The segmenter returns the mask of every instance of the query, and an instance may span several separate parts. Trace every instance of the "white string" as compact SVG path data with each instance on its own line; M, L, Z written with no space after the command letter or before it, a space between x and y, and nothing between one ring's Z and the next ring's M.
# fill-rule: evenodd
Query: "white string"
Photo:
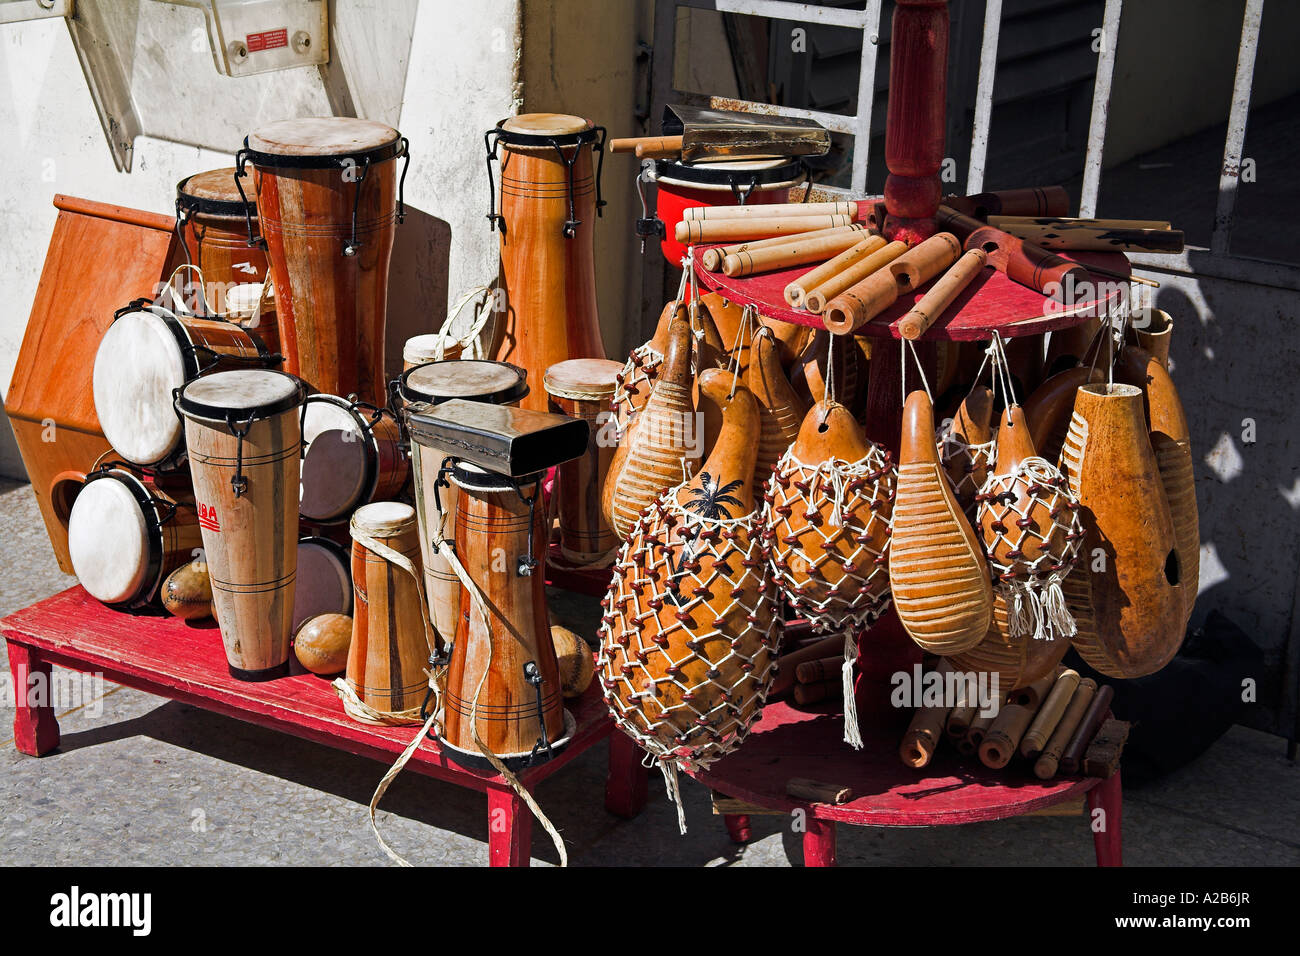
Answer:
M835 348L839 335L831 334L827 349L826 393L823 398L829 403L838 403L838 395L835 378Z
M907 395L906 378L907 352L910 346L911 353L927 397L933 402L933 397L922 365L918 354L912 341L904 338L900 338L900 381L902 389L902 396L903 404L906 404Z

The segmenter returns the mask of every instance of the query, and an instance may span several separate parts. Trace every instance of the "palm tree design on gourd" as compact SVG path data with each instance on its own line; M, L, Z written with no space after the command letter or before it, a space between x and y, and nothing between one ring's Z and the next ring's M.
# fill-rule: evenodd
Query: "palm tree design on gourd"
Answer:
M742 486L742 480L734 480L720 487L717 479L704 470L700 475L702 486L690 490L690 499L684 504L687 510L706 519L728 519L733 517L729 506L740 508L743 502L729 493ZM683 606L688 599L680 593L680 582L687 572L685 568L679 569L672 553L668 553L665 558L671 573L668 582L668 600L678 607ZM684 535L683 564L688 564L694 555L699 528L688 535Z

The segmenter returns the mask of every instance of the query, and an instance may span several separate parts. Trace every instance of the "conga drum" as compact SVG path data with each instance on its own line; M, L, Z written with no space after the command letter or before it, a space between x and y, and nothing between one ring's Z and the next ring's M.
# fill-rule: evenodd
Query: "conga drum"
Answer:
M307 397L303 419L303 457L301 467L301 496L299 510L301 517L318 525L345 522L357 508L369 502L394 498L405 486L411 472L398 420L392 411L326 394L315 394Z
M412 437L409 448L426 589L432 622L439 638L445 641L455 634L460 608L461 584L444 557L439 554L434 540L441 526L444 539L454 547L455 488L444 483L440 491L434 491L446 454L442 450L427 448ZM506 405L517 405L529 392L525 371L507 363L464 359L420 365L404 372L395 386L399 403L405 408L434 405L456 398Z
M84 589L102 603L119 610L136 610L154 603L165 578L173 571L195 558L203 544L193 498L183 487L160 488L149 481L139 469L119 464L102 466L90 474L72 506L69 522L69 549L74 571Z
M577 116L537 113L508 118L487 133L489 168L500 147L500 215L492 208L488 217L500 234L501 284L508 302L501 344L496 357L524 368L534 382L540 381L548 367L571 358L605 358L599 323L594 270L594 221L599 205L599 168L593 173L593 151L603 156L605 130ZM540 391L523 399L522 407L544 411L548 402Z
M612 426L610 403L623 364L605 359L574 359L556 364L545 371L544 385L550 401L550 411L586 420L590 427L587 454L559 466L552 494L559 520L559 543L562 557L578 567L598 564L610 557L621 542L604 517L601 502L603 484L617 445L616 434Z
M184 431L172 405L175 390L209 372L239 369L269 369L279 362L256 334L230 322L179 315L157 304L138 301L122 309L102 337L95 356L92 384L95 407L104 434L119 456L134 464L166 468L177 466L184 451Z
M471 714L483 744L512 770L548 761L571 736L572 728L567 727L557 661L550 636L543 575L526 566L529 555L540 573L546 544L544 509L539 501L541 474L516 479L489 472L459 461L452 470L451 483L457 488L456 555L483 596L490 616L486 624L468 592L463 593L459 622L443 691L443 753L456 763L479 769L492 768L475 742Z
M706 162L693 165L669 160L655 160L651 177L657 182L656 215L666 228L660 249L673 268L678 268L688 249L674 238L676 227L683 219L685 210L694 207L787 203L790 189L807 180L807 168L801 160L771 159L767 160Z
M350 569L350 555L342 546L327 538L316 536L299 538L297 549L296 582L291 631L295 634L304 622L315 616L332 613L351 615L353 607L353 591Z
M396 224L403 216L397 158L409 158L406 139L390 127L373 121L341 117L283 120L252 131L237 155L235 181L242 186L246 163L253 166L253 192L277 294L276 315L287 371L303 378L322 392L380 402L384 395L384 356L388 274Z
M183 417L195 497L212 587L214 616L219 624L231 673L238 679L252 681L268 680L286 674L293 620L298 542L298 478L301 441L301 416L307 389L299 379L278 371L246 369L214 373L184 384L176 398L176 408Z
M255 204L241 196L235 181L233 167L195 173L177 184L176 209L176 228L187 261L200 269L204 277L206 299L218 314L227 315L232 304L227 298L231 291L240 287L250 287L259 293L268 271L265 251L258 243L250 243L250 233L257 237L257 212Z
M414 721L427 692L430 649L425 632L418 581L372 548L375 542L404 556L420 572L419 534L415 512L410 506L396 502L377 502L360 507L351 518L350 529L353 540L351 558L354 599L353 632L346 671L346 683L359 700L374 711L389 717L409 716ZM348 713L355 719L364 719L353 710Z

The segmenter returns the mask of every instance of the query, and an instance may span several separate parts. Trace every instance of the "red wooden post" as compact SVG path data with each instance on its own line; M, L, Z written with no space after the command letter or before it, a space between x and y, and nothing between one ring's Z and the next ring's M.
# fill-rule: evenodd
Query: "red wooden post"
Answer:
M741 844L748 843L752 837L752 832L749 815L739 814L723 814L723 820L731 839L734 843Z
M944 157L947 52L949 32L949 13L946 0L898 0L892 22L889 89L886 134L886 163L890 173L883 188L887 213L884 229L885 237L915 244L935 233L934 217L942 194L939 173Z
M806 867L832 867L836 865L836 823L809 817L806 822L808 826L803 838L804 862Z
M7 651L15 696L14 743L20 752L33 756L43 756L58 747L60 740L59 727L53 709L51 674L51 666L41 660L32 648L7 640Z
M1094 829L1093 834L1097 865L1104 867L1122 867L1122 796L1121 777L1118 771L1112 777L1103 780L1088 792L1089 820L1091 825L1094 812L1100 808L1104 813L1104 829L1098 830Z
M489 851L489 865L495 867L526 867L530 865L532 815L526 804L512 790L495 787L488 788Z
M649 770L642 763L643 752L632 739L617 729L610 732L605 802L606 811L628 820L637 816L646 805Z

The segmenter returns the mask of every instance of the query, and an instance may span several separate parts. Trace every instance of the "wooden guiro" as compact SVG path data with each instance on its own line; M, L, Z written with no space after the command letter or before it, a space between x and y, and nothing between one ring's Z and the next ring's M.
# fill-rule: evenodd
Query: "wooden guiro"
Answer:
M963 253L916 305L912 307L899 323L899 332L905 339L916 339L923 335L975 278L981 273L987 262L987 254L981 249L973 249Z
M899 241L893 241L849 262L839 271L829 275L815 286L804 285L803 307L814 314L822 314L830 301L907 252L907 245Z
M772 271L824 260L837 255L857 245L858 237L856 231L800 241L798 237L787 243L759 250L747 250L728 255L723 259L722 270L729 277L741 277L760 272Z
M938 233L894 259L879 270L830 300L822 313L826 329L839 334L857 331L895 302L901 293L915 290L938 275L954 263L962 251L958 240L949 233Z
M862 259L885 247L886 243L882 237L871 235L863 237L859 236L854 244L786 286L783 294L786 301L794 309L802 306L807 293Z
M851 224L852 220L848 215L823 215L754 217L737 219L705 220L684 220L676 225L673 236L677 242L685 244L699 244L792 235Z
M848 225L832 227L798 234L794 236L778 236L718 246L704 250L701 256L701 263L707 271L715 272L720 270L726 256L741 252L762 250L785 245L793 241L799 241L824 238L831 236L858 233L858 238L862 239L866 234L864 224L856 222Z

